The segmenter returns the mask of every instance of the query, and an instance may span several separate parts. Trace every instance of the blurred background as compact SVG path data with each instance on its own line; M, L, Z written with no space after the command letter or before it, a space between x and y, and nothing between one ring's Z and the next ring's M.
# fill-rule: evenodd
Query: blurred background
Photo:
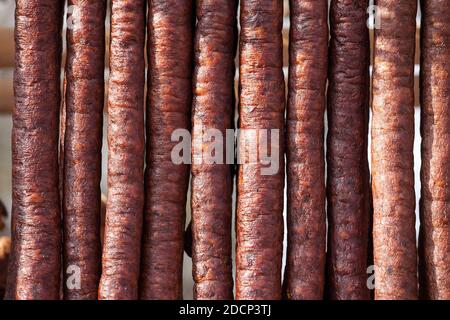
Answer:
M11 136L12 120L11 113L14 103L13 86L14 48L14 38L13 34L14 22L14 0L0 0L0 199L4 204L7 212L10 213L11 205ZM419 60L420 12L418 12L417 23L418 30L416 36L417 41L415 75L416 77L415 140L414 151L415 163L416 189L416 215L417 219L416 228L418 230L419 223L418 214L418 202L420 194L420 145L419 116L419 89L418 85L419 67ZM5 267L6 267L5 260L8 254L8 248L9 244L8 237L10 236L9 215L5 222L5 226L0 232L0 289L4 283ZM283 59L285 75L287 80L288 54L289 12L288 0L284 0L285 5L283 31L284 55ZM193 284L191 266L191 259L185 254L184 267L184 299L192 299L192 288ZM103 146L103 172L101 185L103 194L107 195L106 180L107 158L107 143L104 137ZM190 206L188 197L187 208L187 224L190 219ZM106 22L107 30L106 39L109 44L109 18ZM373 30L370 30L371 38L373 44ZM104 135L106 138L106 126L104 129ZM369 142L369 158L370 156L370 140ZM105 70L106 77L109 70ZM236 74L236 82L238 79L238 74ZM63 78L63 71L61 75Z

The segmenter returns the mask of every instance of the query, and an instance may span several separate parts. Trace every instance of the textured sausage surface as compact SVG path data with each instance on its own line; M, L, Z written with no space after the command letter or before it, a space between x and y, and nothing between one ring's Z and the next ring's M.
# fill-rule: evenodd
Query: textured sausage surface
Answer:
M237 0L199 0L196 7L197 23L195 38L195 67L193 81L194 94L192 116L192 192L191 203L192 209L193 255L194 299L231 299L233 295L233 286L231 252L232 177L230 165L226 164L223 157L218 164L211 163L214 149L225 156L225 139L222 140L222 145L218 145L207 136L209 130L217 130L224 139L226 130L232 128L232 114L234 110L234 81L235 67L234 63L235 49L235 30L237 22Z
M326 234L324 152L324 120L327 71L328 31L327 18L327 0L290 0L291 27L290 32L290 55L287 124L287 142L288 226L288 246L284 286L284 293L287 299L322 299L324 290Z
M144 73L145 67L144 54L145 32L145 0L132 1L118 0L113 0L111 10L110 76L109 81L108 116L108 194L105 223L105 234L102 261L102 272L99 289L99 299L137 299L140 259L140 249L142 229L142 217L144 197L143 185L144 139L144 115L143 111L145 78Z
M450 115L449 111L450 101L450 2L439 0L426 0L422 2L421 47L421 103L422 111L421 115L422 151L422 168L421 175L422 189L420 209L421 213L420 248L420 294L422 298L450 300L450 228L449 224L450 214L450 170L449 166L450 156Z
M61 34L63 11L63 2L47 0L17 0L16 5L16 25L15 30L16 58L14 82L15 106L13 113L12 146L12 202L12 225L13 249L9 272L8 285L6 299L60 299L61 237L58 155L59 117L60 100Z
M74 7L71 24L67 29L66 91L65 112L66 123L65 127L63 197L64 241L63 261L64 287L64 299L97 299L101 267L100 226L100 196L102 129L102 123L104 99L104 72L106 0L89 2L78 0L69 0L68 5ZM80 287L69 286L67 282L76 270L80 270Z
M265 172L262 159L246 161L244 155L256 148L258 135L264 131L257 131L254 136L249 135L248 143L240 146L241 163L238 168L236 230L237 235L236 260L236 299L281 299L281 269L283 225L284 153L284 107L285 97L284 78L282 70L282 30L283 2L278 0L242 0L240 4L240 89L239 124L241 130L279 130L278 148L274 142L271 152L278 162L278 170L272 173ZM276 139L276 135L266 131L268 139ZM268 140L271 147L273 141ZM241 136L246 132L241 132Z
M375 30L372 118L372 185L374 212L373 231L375 276L376 280L375 299L417 299L417 266L415 216L414 172L413 159L414 123L414 59L417 0L398 1L394 0L378 0L376 3L380 17L381 26Z
M330 11L330 27L331 35L327 119L328 117L327 156L328 171L327 178L328 229L327 269L328 283L328 294L331 299L370 299L370 294L366 284L367 273L369 217L368 196L367 192L369 179L367 169L367 133L369 85L369 36L366 24L368 0L332 0Z
M144 227L140 298L145 299L182 299L182 291L183 240L185 223L186 200L189 178L189 165L172 163L171 154L172 148L180 142L171 140L171 136L175 129L190 129L190 114L192 99L193 30L194 6L192 1L164 0L149 0L148 29L148 61L149 65L147 99L147 168L145 180L146 188L146 199L144 217Z

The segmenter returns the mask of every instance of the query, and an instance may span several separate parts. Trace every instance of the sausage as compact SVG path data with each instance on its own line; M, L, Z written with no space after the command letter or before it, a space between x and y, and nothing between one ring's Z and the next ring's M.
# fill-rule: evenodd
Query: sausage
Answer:
M450 25L449 21L450 13L450 2L439 0L427 0L421 2L422 6L421 43L421 103L422 165L421 178L422 186L420 207L421 219L419 250L420 254L419 261L420 294L421 298L437 300L437 299L450 300L450 258L449 249L450 191L447 187L450 183L450 169L448 165L450 157L450 148L448 144L450 132L450 116L447 111L450 104Z
M281 298L281 270L283 231L284 161L284 123L285 97L284 78L282 70L282 34L283 2L278 0L242 0L240 4L240 91L239 120L240 135L239 144L239 160L237 188L236 239L236 299L258 299L269 300ZM266 140L257 139L263 132L267 132L268 146L276 159L278 168L273 167L273 172L265 172L266 166L260 154L257 162L244 156L252 152L259 142ZM269 132L264 130L279 130L277 141L275 131Z
M180 142L171 142L171 136L175 129L189 129L192 98L192 74L194 5L192 0L183 1L173 0L149 0L148 31L148 49L149 77L147 93L147 166L145 179L146 189L146 200L144 214L144 226L140 299L182 299L183 240L184 236L187 194L189 179L189 164L177 164L171 161L171 149Z
M327 262L328 294L331 299L350 300L367 300L371 297L366 283L367 277L369 214L367 203L369 178L367 174L367 131L369 92L368 80L369 76L369 36L366 24L368 0L332 0L330 10L330 24L331 30L327 119L328 119L327 150L327 171L328 239Z
M376 3L381 25L375 31L372 116L372 183L374 214L373 229L374 260L376 285L374 299L417 299L417 264L415 222L415 206L413 152L414 132L414 60L417 0L398 1L392 0L378 0Z
M327 73L328 28L327 19L327 0L290 0L290 13L291 25L290 34L288 110L287 115L287 174L288 196L287 209L288 243L284 285L284 294L287 299L322 299L324 291L326 234L324 144L324 120Z
M63 2L48 0L16 0L15 24L16 58L14 83L15 99L15 107L13 111L12 150L12 237L13 243L6 294L6 299L59 299L60 287L61 251L61 235L58 156L59 128L61 50L62 44L61 36L63 12Z
M140 248L142 229L142 217L144 201L143 171L145 142L144 121L144 106L145 66L144 55L145 33L145 0L132 1L120 0L112 0L111 12L110 74L109 81L108 112L108 194L105 223L105 234L102 261L102 271L99 288L99 299L137 299L140 261Z
M101 269L101 253L99 228L101 191L100 190L101 168L102 124L104 97L105 18L106 14L106 0L90 2L75 0L69 0L68 5L73 7L72 19L67 30L66 93L65 110L65 116L66 120L64 142L63 214L64 222L64 247L63 252L64 298L72 300L89 299L97 299L98 293L98 286ZM74 267L78 267L80 278L80 287L68 287L68 282L73 274Z
M235 54L234 31L237 24L237 0L201 0L196 2L197 22L195 37L195 66L193 80L192 135L192 164L191 195L193 243L192 250L194 286L194 299L233 299L233 287L231 249L232 179L230 166L224 162L225 158L219 159L219 163L212 163L206 158L214 155L212 149L221 148L220 152L225 156L226 152L225 144L226 130L233 128L231 115L234 110L234 77L235 71L234 58ZM209 130L220 130L223 144L218 146L207 135Z

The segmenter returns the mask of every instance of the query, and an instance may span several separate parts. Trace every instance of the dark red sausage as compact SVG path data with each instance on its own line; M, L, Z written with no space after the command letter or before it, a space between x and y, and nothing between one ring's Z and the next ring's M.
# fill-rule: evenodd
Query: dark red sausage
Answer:
M97 299L101 265L101 253L99 228L100 216L100 197L102 126L104 95L105 18L106 12L106 0L89 2L78 0L69 0L68 4L72 9L72 13L68 20L67 39L66 86L65 114L64 173L63 211L64 221L64 263L63 267L64 281L64 299ZM74 272L79 272L80 278L80 283L79 287L70 282Z
M179 141L171 142L171 136L175 129L189 129L192 98L193 30L194 6L192 1L166 0L149 0L148 29L148 53L149 71L147 97L147 167L145 180L146 186L146 199L144 219L144 227L140 298L145 299L182 299L183 242L185 223L186 199L189 180L189 164L175 164L171 158L171 150Z
M358 300L371 298L366 282L367 274L369 215L368 196L367 192L369 179L367 168L367 133L369 85L369 36L366 24L368 0L332 0L330 11L330 32L331 30L328 100L327 169L328 238L327 257L328 294L331 299L349 300L354 299Z
M284 285L286 299L322 299L324 290L326 233L324 147L324 120L327 71L328 31L327 18L327 0L290 0L291 27L290 32L290 54L287 129L287 162L288 204L288 247Z
M376 282L375 299L417 299L417 267L416 248L413 150L414 134L414 60L417 0L398 1L394 0L378 0L376 3L381 24L375 31L372 118L372 184L374 211L373 231L375 275Z
M13 185L12 196L12 229L13 245L6 298L11 299L59 299L60 287L61 253L61 235L58 157L58 148L60 95L61 47L62 42L61 35L63 12L63 2L50 0L16 0L16 24L15 31L16 53L15 75L14 79L15 105L13 113L12 148Z
M245 160L244 155L258 145L257 135L248 137L248 144L243 145L240 139L240 164L238 168L236 230L237 234L236 271L236 299L281 299L281 270L283 227L284 165L284 125L285 97L284 78L282 70L282 38L283 0L242 0L240 4L240 87L239 126L242 130L279 130L279 140L277 141L275 133L265 131L269 140L269 147L273 145L271 152L275 156L278 168L272 167L274 172L265 172L265 165L260 157L257 161ZM240 136L247 138L244 134L251 133L243 131ZM274 143L278 142L278 148Z
M144 194L143 185L144 146L144 94L145 78L144 73L145 67L144 54L145 32L145 0L132 1L120 0L112 0L111 15L110 73L109 84L108 111L108 194L105 227L105 235L102 262L102 273L99 288L99 299L138 299L138 287Z
M197 4L197 24L195 38L195 67L193 81L194 94L192 116L192 194L191 198L193 243L192 250L194 285L194 299L233 299L233 286L231 252L232 177L230 167L227 163L211 164L203 156L213 156L207 152L212 143L209 138L202 136L212 129L218 130L225 139L227 129L233 128L231 115L234 110L234 82L235 30L237 22L237 0L199 0ZM226 150L224 138L221 151L225 157Z
M420 250L420 294L422 298L450 300L450 228L449 224L450 216L450 170L449 166L450 154L449 138L450 134L450 116L449 112L450 102L450 2L443 0L425 0L421 2L422 11L421 38L421 103L422 163L422 169L421 176L422 188L420 209L421 213Z

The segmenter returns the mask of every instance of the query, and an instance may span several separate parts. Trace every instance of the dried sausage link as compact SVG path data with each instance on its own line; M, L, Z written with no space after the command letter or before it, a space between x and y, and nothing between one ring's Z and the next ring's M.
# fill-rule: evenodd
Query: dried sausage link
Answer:
M240 144L239 155L242 163L238 167L236 230L237 235L236 272L236 299L281 299L281 270L283 227L284 165L284 127L285 97L284 78L282 70L282 38L283 0L242 0L240 4L240 85L239 128L243 131L241 137L250 138L247 145ZM269 141L268 146L274 145L271 152L276 158L278 168L274 168L274 172L265 172L265 166L260 158L256 161L246 161L244 156L251 153L257 145L257 139L263 131L256 131L252 138L249 130L279 130L279 141ZM267 139L276 139L276 132L267 132ZM273 142L278 142L277 148Z
M417 0L398 1L394 0L377 0L376 3L381 26L375 29L372 118L372 185L374 210L373 235L375 274L376 282L375 299L417 299L417 271L415 217L414 170L413 157L414 127L414 59Z
M450 217L450 170L449 166L450 150L449 142L450 132L450 21L450 2L441 0L421 0L422 9L421 40L421 103L422 163L421 180L422 184L420 209L421 215L421 224L419 248L420 270L420 298L450 300L450 295L450 231L449 221Z
M288 199L287 206L288 244L284 288L286 299L322 299L324 290L326 233L324 145L324 120L327 71L328 29L327 19L328 9L327 0L290 0L290 9L291 26L290 33L290 52L288 105L287 120L287 169Z
M195 39L195 65L193 81L194 91L192 117L192 193L191 202L192 212L193 252L194 299L231 299L233 295L233 286L231 252L232 173L229 165L225 163L211 164L206 157L213 157L212 152L202 155L212 148L218 154L226 155L225 139L222 140L222 145L217 146L217 141L210 141L205 135L211 130L218 130L224 139L226 135L226 129L233 128L231 115L234 110L234 83L235 67L234 63L235 51L235 37L234 32L237 22L237 0L198 0L197 5L197 23Z
M16 0L15 27L16 57L14 82L15 98L15 107L13 113L12 146L13 187L12 196L12 231L13 245L6 296L7 299L60 299L61 233L58 156L59 130L61 52L62 41L61 35L63 12L63 2L50 0Z
M368 186L369 178L367 169L367 133L369 85L369 33L366 25L368 0L332 0L330 11L330 29L331 33L327 119L328 123L327 146L327 170L328 239L327 260L328 294L331 299L350 300L348 299L366 300L370 298L369 290L366 285L367 275L369 216L368 195Z
M144 154L145 145L144 118L144 109L145 64L144 55L145 33L145 0L130 1L122 0L112 0L111 17L110 68L108 106L108 194L105 223L105 231L102 261L102 272L99 288L99 299L137 299L140 261L140 251L142 228L142 217L144 201L143 178Z
M98 293L98 285L101 271L100 222L100 205L101 193L100 189L101 169L102 123L104 100L104 73L106 0L88 2L79 0L69 0L68 5L72 7L76 15L72 13L72 20L67 19L71 23L67 29L66 95L65 108L65 126L63 186L64 249L63 253L64 267L64 299L97 299ZM80 273L80 287L70 287L67 282L75 270Z
M194 5L192 0L181 1L175 0L149 0L148 29L148 63L149 61L147 100L147 168L145 180L146 186L146 198L144 218L144 228L140 298L145 299L182 299L183 242L184 234L187 191L189 182L189 165L172 163L171 152L177 142L171 140L172 133L178 129L189 129L192 98L192 71L194 15Z

